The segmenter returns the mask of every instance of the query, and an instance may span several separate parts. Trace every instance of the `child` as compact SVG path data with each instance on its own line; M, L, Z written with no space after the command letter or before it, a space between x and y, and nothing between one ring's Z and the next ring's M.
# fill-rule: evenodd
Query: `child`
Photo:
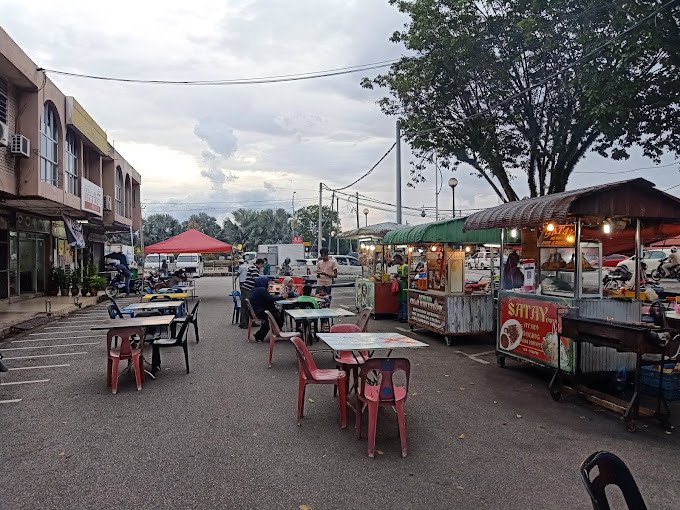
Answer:
M318 286L317 289L316 297L323 299L318 304L319 308L330 308L331 298L328 294L328 290L326 286ZM328 319L321 319L320 322L322 332L326 332L330 331L330 324Z
M313 303L313 307L318 309L319 307L316 298L311 296L312 288L310 285L305 285L303 288L303 295L297 298L297 303L304 302L309 302Z

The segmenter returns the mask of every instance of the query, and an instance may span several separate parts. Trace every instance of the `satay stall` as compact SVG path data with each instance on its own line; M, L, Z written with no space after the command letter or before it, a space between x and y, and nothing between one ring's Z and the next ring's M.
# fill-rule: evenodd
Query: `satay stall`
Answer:
M416 226L388 233L382 242L390 245L404 247L408 255L409 274L408 293L408 321L412 328L422 328L442 335L447 345L451 345L454 336L464 335L488 334L494 332L494 275L498 268L494 266L493 249L497 253L500 246L500 230L463 231L465 217ZM479 247L489 249L491 264L485 277L466 280L466 256Z
M339 235L339 239L344 239L356 242L358 259L361 266L361 274L355 279L355 305L357 309L370 308L372 315L396 315L398 311L397 295L392 293L392 278L396 271L396 266L392 265L393 254L400 253L406 258L405 250L385 244L383 240L385 235L390 232L405 227L396 223L386 222L344 232Z
M554 369L555 373L550 385L551 394L556 401L564 391L576 392L597 403L623 414L629 431L636 428L633 420L646 413L640 407L642 355L650 354L669 357L676 353L677 336L664 326L663 310L655 323L642 315L644 301L655 301L658 297L653 290L640 285L642 267L637 263L629 291L603 289L602 255L633 250L637 261L641 260L642 244L674 235L680 230L680 199L656 190L652 183L642 178L508 203L470 215L465 222L464 230L474 232L483 229L504 229L500 248L509 260L501 269L501 289L499 293L496 351L498 365L504 367L507 358L520 360ZM585 375L627 373L633 374L635 390L631 399L625 401L584 386ZM511 236L521 236L522 260L531 264L521 264L506 245L506 232ZM657 411L650 413L668 424L665 401L659 388ZM524 284L519 287L509 273L532 271L528 282L524 273Z

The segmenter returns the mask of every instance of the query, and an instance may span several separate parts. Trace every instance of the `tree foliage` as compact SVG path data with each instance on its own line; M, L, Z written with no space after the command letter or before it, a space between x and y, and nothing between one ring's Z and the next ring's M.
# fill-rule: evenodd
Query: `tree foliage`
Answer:
M362 81L363 87L384 86L392 96L378 101L384 113L402 118L405 135L421 161L411 170L414 182L422 180L423 163L436 161L443 167L455 169L460 162L470 164L477 175L485 180L504 201L519 199L512 180L524 173L532 196L563 191L576 164L589 150L614 159L627 159L630 147L637 145L656 162L665 151L679 153L680 121L677 111L680 95L677 77L680 64L680 16L675 4L607 46L598 49L662 5L660 0L625 0L617 3L604 0L521 0L507 3L496 0L389 0L411 18L403 31L393 33L392 42L404 44L410 53L391 66L390 73Z
M318 223L319 205L310 205L297 210L295 214L295 225L296 235L302 235L304 241L309 241L312 246L316 246L318 238ZM338 211L333 211L327 206L322 206L322 235L325 239L322 245L327 246L330 238L330 232L333 231L340 234L340 221Z
M176 235L177 235L183 231L182 227L178 220L168 214L153 214L144 220L143 224L144 240L145 246L158 243Z
M196 229L209 236L216 238L218 237L222 230L215 217L209 215L204 212L200 212L199 214L192 214L187 221L182 223L182 227L185 231L191 229Z
M284 208L275 209L257 210L239 209L233 212L234 220L226 219L223 223L221 236L223 240L233 245L242 244L245 251L256 251L259 244L291 243L291 230L289 222L289 214Z

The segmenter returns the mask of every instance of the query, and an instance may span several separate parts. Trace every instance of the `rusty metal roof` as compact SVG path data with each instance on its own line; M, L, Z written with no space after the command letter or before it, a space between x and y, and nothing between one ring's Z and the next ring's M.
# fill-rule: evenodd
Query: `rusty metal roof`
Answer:
M653 183L641 178L595 186L511 202L469 215L464 226L464 230L471 230L536 226L551 221L559 224L566 223L568 218L592 216L599 217L653 218L674 220L680 217L680 200L655 188Z

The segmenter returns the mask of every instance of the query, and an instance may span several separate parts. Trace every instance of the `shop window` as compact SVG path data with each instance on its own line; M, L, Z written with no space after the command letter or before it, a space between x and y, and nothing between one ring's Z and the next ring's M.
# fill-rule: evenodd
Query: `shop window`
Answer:
M0 78L0 122L7 124L8 118L8 88L7 83L4 79Z
M55 186L59 186L58 177L58 134L57 119L54 110L47 102L44 107L43 114L41 120L40 170L40 176L42 180Z
M120 166L116 167L115 188L115 211L118 215L123 216L124 212L123 207L123 175Z
M66 136L66 151L65 160L66 182L66 191L74 195L79 195L78 177L77 138L75 133L73 130L69 129Z

